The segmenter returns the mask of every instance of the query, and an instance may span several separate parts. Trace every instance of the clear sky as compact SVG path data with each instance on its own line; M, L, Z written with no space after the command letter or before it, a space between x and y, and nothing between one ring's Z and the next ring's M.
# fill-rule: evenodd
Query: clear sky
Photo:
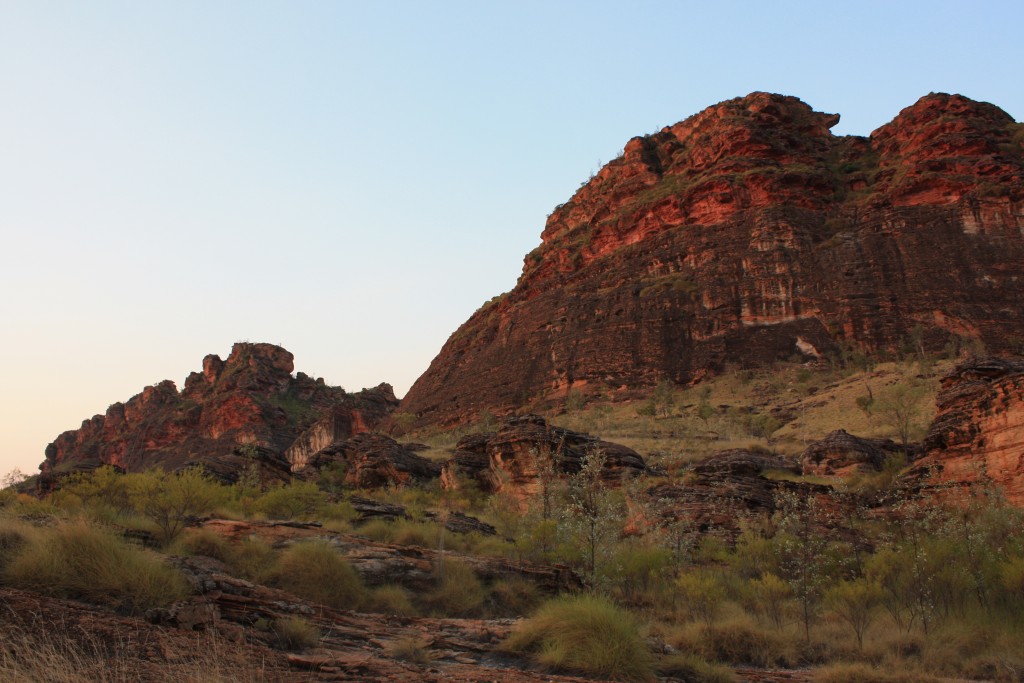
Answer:
M1001 106L1019 121L1024 117L1022 2L677 2L523 1L415 2L97 1L0 0L0 475L14 467L33 473L53 437L164 378L181 383L208 352L226 356L235 340L278 342L296 355L296 368L352 390L388 381L402 396L451 334L482 302L514 286L525 254L537 245L547 214L635 135L653 132L725 99L762 89L798 96L817 110L842 113L837 134L866 134L930 91L956 92Z

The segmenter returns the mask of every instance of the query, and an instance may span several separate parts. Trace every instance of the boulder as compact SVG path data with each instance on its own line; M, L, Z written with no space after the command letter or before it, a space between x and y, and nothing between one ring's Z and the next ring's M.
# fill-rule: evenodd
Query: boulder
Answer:
M801 455L802 471L804 475L835 476L846 476L856 472L873 472L881 471L887 462L903 454L909 461L916 453L917 447L909 447L910 453L904 453L905 448L889 439L871 439L856 437L841 429L829 433L825 438L810 444Z

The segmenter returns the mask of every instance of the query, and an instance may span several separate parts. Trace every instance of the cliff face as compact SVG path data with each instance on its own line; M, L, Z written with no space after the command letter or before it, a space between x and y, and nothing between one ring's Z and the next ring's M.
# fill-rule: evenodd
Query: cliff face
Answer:
M800 354L812 356L850 346L868 350L893 350L903 345L911 329L921 325L927 346L940 347L952 336L980 339L990 350L1005 351L1024 339L1024 283L1019 272L1024 253L1024 128L997 107L955 95L931 94L867 137L832 136L839 115L821 114L794 97L756 93L716 105L678 124L628 142L621 157L608 164L548 218L540 246L528 255L516 288L484 305L449 340L403 401L403 409L418 414L423 422L450 423L473 419L483 410L509 409L537 399L559 399L571 388L608 395L649 387L664 379L684 384L731 363L752 365Z
M226 361L213 354L204 359L202 372L190 373L181 392L170 379L148 387L128 401L111 405L105 413L84 421L79 429L62 433L46 448L46 459L41 466L45 479L61 473L109 464L131 472L157 466L172 470L193 463L203 464L219 475L231 479L231 471L245 464L239 453L246 453L287 473L290 464L283 454L307 428L327 418L336 421L346 437L368 429L388 415L397 403L389 384L351 394L299 372L293 377L293 355L284 349L270 344L236 343Z
M979 486L998 490L1013 505L1024 506L1024 359L989 358L967 361L942 379L942 389L936 399L938 414L930 427L924 443L925 456L917 462L911 475L926 486L953 487Z

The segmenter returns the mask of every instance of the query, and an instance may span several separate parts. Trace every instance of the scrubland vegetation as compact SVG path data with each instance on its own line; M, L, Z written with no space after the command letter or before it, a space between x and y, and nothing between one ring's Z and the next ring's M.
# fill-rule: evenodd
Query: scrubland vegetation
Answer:
M989 492L924 501L899 488L900 459L879 472L779 489L773 515L748 515L726 498L719 502L736 527L700 529L647 492L654 483L687 482L686 464L726 448L746 445L790 456L834 428L906 442L919 438L929 419L938 365L888 363L852 371L791 365L760 373L736 371L685 391L663 386L646 400L610 406L576 397L555 422L634 447L665 474L611 486L600 477L602 455L593 452L578 475L563 479L541 463L539 494L527 501L503 493L485 497L466 481L454 492L435 485L357 492L363 496L406 506L410 519L359 522L336 477L264 488L251 476L232 486L217 484L197 470L121 475L106 467L74 477L42 500L8 490L0 493L0 585L83 600L135 615L181 598L188 592L186 581L164 558L173 555L201 555L216 559L232 574L330 607L408 616L523 617L501 649L530 658L540 668L627 681L646 681L662 675L689 681L731 681L734 667L813 668L816 681L936 681L946 677L1004 681L1024 681L1024 515ZM368 587L329 538L339 535L440 550L432 590L414 593L399 585ZM585 589L572 595L546 596L529 580L484 581L460 555L497 556L511 561L570 564L584 579ZM205 517L322 521L323 538L273 545L258 539L230 540L196 524ZM311 625L298 621L268 625L282 649L314 646L320 636ZM455 510L479 517L497 527L498 537L450 533L436 520ZM394 656L413 662L429 660L422 643L409 641ZM414 435L442 450L452 435ZM13 649L0 650L0 676L11 670ZM58 657L61 645L53 641L39 656ZM808 484L806 478L787 473L778 476Z

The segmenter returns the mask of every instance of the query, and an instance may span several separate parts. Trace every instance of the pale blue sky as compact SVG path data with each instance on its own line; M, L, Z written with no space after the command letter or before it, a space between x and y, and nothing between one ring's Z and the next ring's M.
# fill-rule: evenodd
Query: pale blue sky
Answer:
M866 134L930 91L957 92L1001 106L1020 121L1024 112L1020 31L1024 14L1018 2L506 2L61 2L0 0L0 325L0 474L16 466L33 472L51 438L160 379L183 380L207 352L226 356L234 340L278 342L296 354L296 368L354 390L388 380L401 395L427 366L445 340L483 301L514 286L525 254L537 245L546 215L632 136L658 130L721 100L760 90L796 95L819 110L843 114L835 133Z

